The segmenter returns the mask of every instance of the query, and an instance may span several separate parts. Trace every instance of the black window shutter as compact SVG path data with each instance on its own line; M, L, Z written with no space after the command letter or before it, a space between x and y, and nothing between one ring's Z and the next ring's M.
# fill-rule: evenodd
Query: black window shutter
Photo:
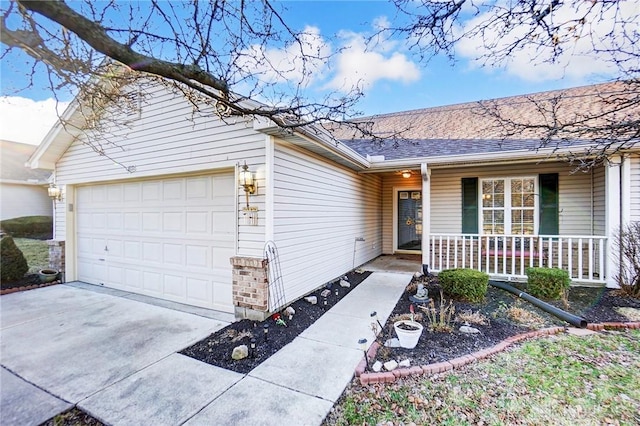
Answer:
M539 235L558 235L559 231L559 208L558 185L558 173L552 173L550 174L539 174L540 201L539 218Z
M462 178L462 233L469 234L478 234L478 177L473 178Z

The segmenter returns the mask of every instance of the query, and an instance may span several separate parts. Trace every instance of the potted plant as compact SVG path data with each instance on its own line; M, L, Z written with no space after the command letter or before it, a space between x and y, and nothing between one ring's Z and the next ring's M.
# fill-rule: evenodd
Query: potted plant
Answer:
M398 338L401 347L411 349L415 348L422 333L424 327L419 322L415 321L413 316L414 312L413 305L410 305L411 319L407 320L401 320L394 322L394 329Z
M54 281L58 278L59 271L58 271L54 269L41 269L38 274L40 281L43 283L49 283Z

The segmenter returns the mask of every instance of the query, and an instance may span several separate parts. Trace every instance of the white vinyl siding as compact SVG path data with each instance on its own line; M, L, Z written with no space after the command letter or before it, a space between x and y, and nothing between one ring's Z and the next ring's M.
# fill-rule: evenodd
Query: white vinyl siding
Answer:
M238 254L246 256L261 256L264 242L264 177L259 175L265 164L265 136L253 130L251 118L235 117L222 120L214 114L194 114L190 103L180 95L171 93L163 87L156 86L147 88L151 92L142 106L139 116L133 117L130 125L111 129L108 144L101 142L107 156L101 156L84 142L88 135L83 135L72 144L56 166L56 178L59 185L69 185L107 182L155 177L177 176L196 173L230 170L237 164L246 162L258 178L259 189L257 195L251 196L251 205L260 209L258 226L247 226L239 222L238 231ZM65 240L64 213L70 209L57 209L56 228L57 239ZM237 210L241 210L245 203L244 193L239 187L237 191ZM131 173L124 167L135 167Z
M593 185L593 230L592 235L605 235L605 219L606 215L605 210L605 166L602 165L592 169L591 174Z
M634 155L629 158L631 165L631 179L630 186L631 190L630 211L630 221L640 221L640 156Z
M461 233L461 177L492 178L534 176L543 173L559 173L559 235L591 235L592 223L592 186L590 173L571 173L572 167L561 163L544 163L538 164L513 166L508 164L504 166L432 169L431 182L431 233Z
M381 251L381 219L380 213L381 178L371 174L361 175L310 153L280 142L275 146L274 173L274 240L279 252L286 299L293 300L379 255ZM361 237L366 241L355 241Z

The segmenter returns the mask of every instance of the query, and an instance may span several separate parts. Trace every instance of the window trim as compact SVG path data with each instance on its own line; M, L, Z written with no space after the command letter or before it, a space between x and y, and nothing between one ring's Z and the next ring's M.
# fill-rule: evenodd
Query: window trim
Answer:
M478 179L478 230L481 235L513 235L511 227L512 223L512 217L511 213L513 208L511 205L511 181L517 179L532 179L534 183L534 224L533 235L538 235L539 229L540 199L539 201L539 175L514 175L511 176L482 177ZM486 181L495 181L500 180L504 181L505 189L504 210L505 214L504 219L504 224L505 230L504 234L489 234L484 232L484 214L485 208L483 204L483 183ZM520 235L527 235L525 234L517 234Z

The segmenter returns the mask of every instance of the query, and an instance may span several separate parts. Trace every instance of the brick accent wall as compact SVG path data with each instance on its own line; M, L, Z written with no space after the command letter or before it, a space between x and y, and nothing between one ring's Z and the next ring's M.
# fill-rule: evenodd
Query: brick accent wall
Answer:
M268 278L267 263L266 259L249 257L236 256L230 259L232 266L232 285L233 301L236 317L241 318L247 318L260 321L269 316L268 308Z
M49 248L49 268L57 270L60 272L60 278L62 282L65 282L65 241L55 240L49 240L47 241Z

